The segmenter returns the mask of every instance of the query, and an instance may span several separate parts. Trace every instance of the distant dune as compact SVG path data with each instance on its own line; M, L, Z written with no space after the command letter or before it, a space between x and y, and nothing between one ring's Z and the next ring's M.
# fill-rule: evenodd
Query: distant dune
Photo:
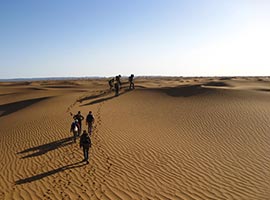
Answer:
M270 77L195 77L191 78L179 77L140 77L135 80L135 90L129 90L127 78L123 78L123 85L117 98L108 88L107 79L53 80L47 80L0 83L0 199L107 199L138 199L221 200L270 200ZM72 120L71 113L76 114L80 110L85 117L90 110L94 112L95 120L94 130L91 137L93 145L90 151L90 164L82 162L83 157L79 144L72 141L72 135L69 131Z

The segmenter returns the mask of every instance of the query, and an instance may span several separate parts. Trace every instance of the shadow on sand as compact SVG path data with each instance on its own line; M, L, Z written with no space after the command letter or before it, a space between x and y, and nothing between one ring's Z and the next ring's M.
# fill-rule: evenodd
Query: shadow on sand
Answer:
M104 90L106 91L101 91L100 94L88 96L82 98L77 100L78 102L83 103L81 102L85 101L101 97L106 95L110 93L112 91L108 90Z
M61 167L58 168L53 170L36 175L34 175L34 176L23 179L18 180L14 183L17 185L19 185L32 182L46 177L57 173L60 172L70 169L81 167L85 165L86 165L86 163L81 161L79 162L78 162Z
M117 96L111 96L99 99L92 101L89 103L84 104L79 107L91 105L99 103L106 101L107 101L116 97L118 97L130 91L133 91L128 88L126 86L125 88L121 88L124 89L123 92L122 92Z
M73 137L70 137L62 139L49 143L34 147L27 149L17 153L18 154L23 154L31 152L29 155L26 155L22 157L22 159L32 157L39 156L48 152L56 149L73 143Z
M171 88L163 88L160 90L164 92L168 95L174 97L189 97L199 95L206 93L211 93L209 92L214 91L212 89L201 87L201 85L184 85L186 86L182 86Z
M82 105L81 104L81 108L82 106L86 106L95 104L100 103L104 101L106 101L114 98L117 96L113 96L109 97L103 98L96 100L92 101L89 103ZM120 96L120 95L121 94L117 95Z
M270 92L270 89L263 88L261 89L255 89L258 91L266 92Z
M207 86L222 87L226 87L231 86L226 83L222 82L211 81L213 82L209 82L203 85Z
M0 117L2 117L6 115L8 115L15 112L20 110L26 107L30 106L43 100L45 100L49 98L52 98L50 97L44 97L40 98L32 99L20 101L12 103L11 103L0 105L0 111L4 111L5 112L1 113Z

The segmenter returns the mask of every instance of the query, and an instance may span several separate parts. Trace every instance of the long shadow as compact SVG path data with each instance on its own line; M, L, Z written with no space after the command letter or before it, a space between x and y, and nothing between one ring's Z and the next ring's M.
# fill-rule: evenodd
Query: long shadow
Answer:
M108 89L104 91L99 91L101 92L100 94L87 96L79 99L76 101L82 103L84 101L85 101L89 100L94 99L105 96L111 93L113 91L109 89ZM124 93L130 91L129 89L129 85L128 83L130 82L126 82L122 83L122 89L124 89ZM91 105L97 103L103 102L98 100L97 100L94 101L87 104L86 104L80 106ZM103 98L103 101L106 100L108 100L112 98L110 97L105 97L107 98ZM137 86L136 84L136 87L141 88L146 88L142 86ZM119 96L122 94L117 95Z
M270 92L270 89L256 89L257 91Z
M95 104L100 103L104 101L106 101L114 98L116 96L113 96L104 98L96 100L95 100L89 103L82 105L81 104L81 108L82 106L86 106Z
M130 91L132 91L127 88L123 88L124 90L125 91L121 93L117 96L112 96L99 99L92 101L89 103L81 105L80 107L91 105L99 103L106 101L107 101L116 97L118 97Z
M39 156L48 152L56 149L62 147L66 146L73 143L73 137L67 137L69 138L60 139L60 140L49 143L34 147L26 149L22 151L17 153L18 154L23 154L31 152L31 153L22 157L22 159L32 157Z
M109 90L105 90L107 91L104 91L97 95L93 95L84 97L78 100L77 101L81 103L84 101L93 99L104 96L110 93L112 91Z
M0 105L0 111L4 111L4 112L0 114L0 118L1 117L11 114L24 108L32 105L38 102L42 101L46 99L50 98L52 97L42 97L40 98L32 99L20 101L12 103L11 103Z
M87 164L81 161L79 162L78 162L61 167L58 168L53 170L36 175L35 175L31 177L26 178L15 181L15 184L18 185L19 185L32 182L43 178L60 172L66 170L75 168L84 166L85 165Z

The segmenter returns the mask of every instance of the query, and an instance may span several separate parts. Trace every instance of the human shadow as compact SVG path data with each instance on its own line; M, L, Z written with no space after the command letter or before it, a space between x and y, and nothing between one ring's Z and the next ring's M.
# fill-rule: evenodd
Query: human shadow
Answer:
M18 154L23 154L31 152L31 153L22 157L22 159L32 157L39 156L48 152L56 149L62 147L66 146L73 143L73 137L67 137L69 138L65 138L52 142L38 146L26 149L22 151L17 153Z
M81 107L91 105L99 103L110 100L116 97L118 97L130 91L132 91L126 87L125 87L123 92L122 92L116 96L114 95L115 96L111 96L95 100L90 102L91 103L87 103L85 104L79 106Z
M81 103L84 101L85 101L101 97L106 95L110 93L112 91L110 90L104 90L106 91L101 91L101 93L100 94L87 96L79 99L77 101Z
M64 166L60 167L56 169L51 170L47 172L42 173L37 175L34 175L34 176L22 179L20 179L16 181L15 182L16 185L19 185L32 182L52 175L66 170L76 168L81 167L85 165L86 165L86 163L82 161L78 162Z
M45 100L49 98L52 98L50 97L42 97L40 98L32 99L20 101L12 103L4 104L0 105L0 111L4 111L4 112L0 114L0 118L1 117L11 114L24 108L32 105L41 101Z
M86 106L95 104L100 103L104 101L106 101L114 98L116 96L113 96L109 97L103 98L96 100L92 101L89 103L82 105L80 106ZM119 94L118 96L120 96Z

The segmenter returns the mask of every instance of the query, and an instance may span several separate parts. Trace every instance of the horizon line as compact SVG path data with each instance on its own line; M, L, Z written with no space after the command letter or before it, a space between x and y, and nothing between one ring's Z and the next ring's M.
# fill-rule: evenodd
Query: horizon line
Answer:
M116 76L67 76L59 77L55 76L57 77L40 77L22 78L0 78L0 82L17 81L30 81L49 80L63 80L90 79L102 79L114 77ZM220 75L214 76L204 76L206 75L198 76L178 76L160 75L139 75L134 77L139 78L145 78L150 77L148 78L155 77L162 77L181 78L207 78L218 77L222 78L224 77L228 78L241 77L250 77L250 78L254 77L259 77L270 78L270 75L244 75L230 76L224 75L226 76L218 76ZM129 77L124 75L121 77Z

